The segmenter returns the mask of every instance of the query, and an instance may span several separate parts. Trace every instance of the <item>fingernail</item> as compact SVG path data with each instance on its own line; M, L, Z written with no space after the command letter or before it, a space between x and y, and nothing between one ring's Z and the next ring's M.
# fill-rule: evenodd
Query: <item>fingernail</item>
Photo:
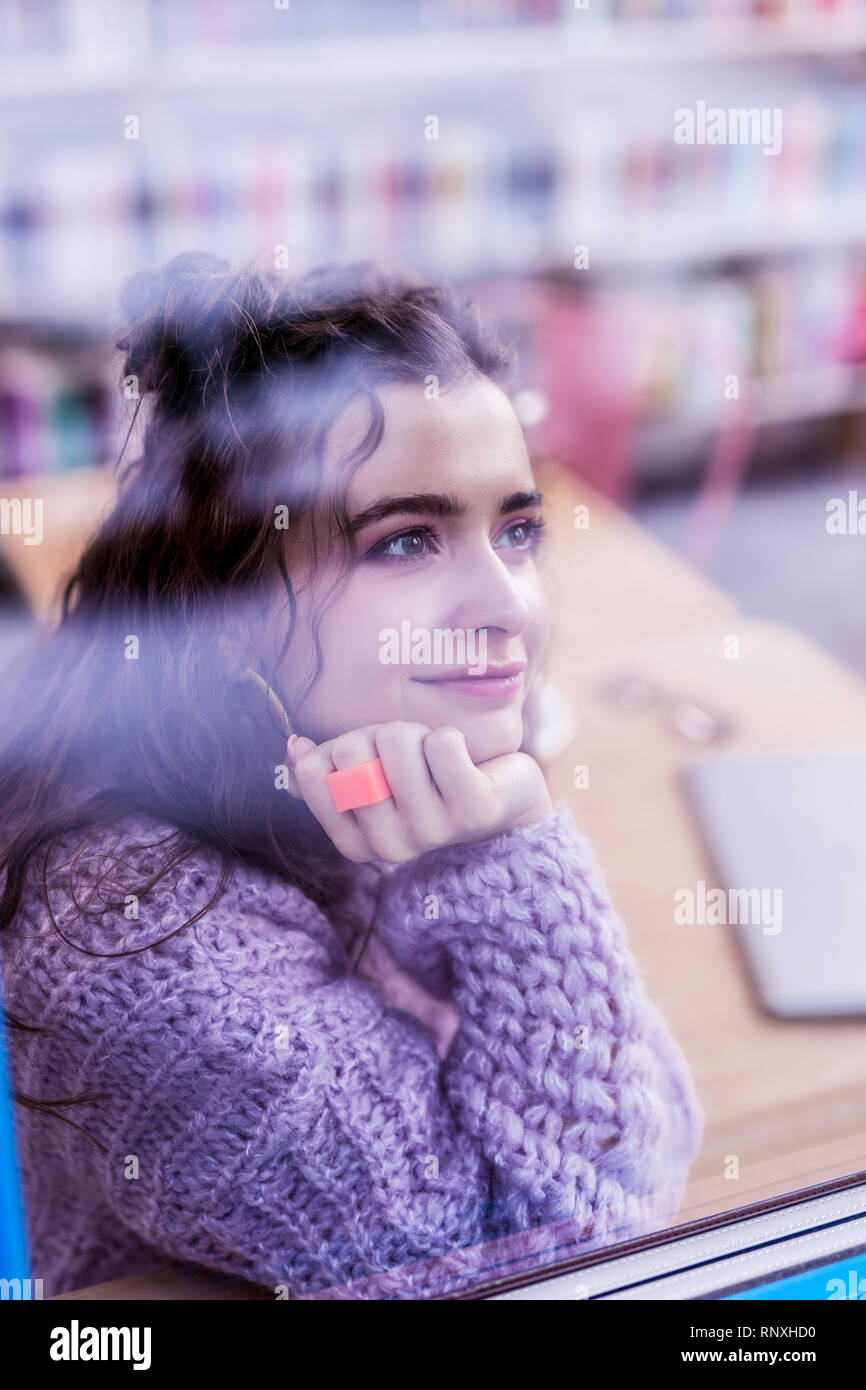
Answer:
M294 764L295 754L295 748L298 738L298 734L292 733L287 740L287 752L290 759Z

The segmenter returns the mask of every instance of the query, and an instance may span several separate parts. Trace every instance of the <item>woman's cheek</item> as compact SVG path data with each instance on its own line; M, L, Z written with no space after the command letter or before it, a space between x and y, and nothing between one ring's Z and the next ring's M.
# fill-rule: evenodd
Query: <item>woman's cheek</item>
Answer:
M536 601L533 607L533 616L530 626L531 633L532 657L536 659L540 659L547 647L552 632L552 617L550 605L547 594L539 584Z

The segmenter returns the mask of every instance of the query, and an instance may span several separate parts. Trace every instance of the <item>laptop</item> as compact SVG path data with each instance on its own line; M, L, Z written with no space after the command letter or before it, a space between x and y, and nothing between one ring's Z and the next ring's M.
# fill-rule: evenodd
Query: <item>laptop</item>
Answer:
M760 1001L772 1015L783 1018L835 1017L866 1014L866 749L825 752L714 756L696 760L685 769L686 788L716 871L716 883L699 886L694 910L735 933Z

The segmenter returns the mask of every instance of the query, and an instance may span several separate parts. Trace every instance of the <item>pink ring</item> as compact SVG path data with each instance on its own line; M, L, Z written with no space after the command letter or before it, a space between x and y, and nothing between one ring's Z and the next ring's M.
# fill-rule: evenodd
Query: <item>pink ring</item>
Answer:
M352 767L331 772L325 779L337 810L344 811L368 806L390 798L393 794L385 776L381 761L378 757Z

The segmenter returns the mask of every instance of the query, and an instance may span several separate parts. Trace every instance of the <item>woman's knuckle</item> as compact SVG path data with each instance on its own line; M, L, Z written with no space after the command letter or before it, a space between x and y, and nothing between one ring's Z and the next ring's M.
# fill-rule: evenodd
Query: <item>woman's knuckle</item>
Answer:
M405 736L403 731L406 726L401 721L394 721L382 726L377 732L375 738L376 747L378 752L388 752L401 744Z
M335 765L339 768L351 767L367 759L370 753L370 742L367 737L356 732L352 732L337 737L333 743L331 750L331 756Z
M425 726L409 721L396 720L384 725L377 732L375 741L378 749L389 749L407 744L415 744L419 742L426 730Z
M431 732L430 726L419 722L411 721L407 721L405 726L410 733L414 737L422 738Z
M424 739L425 747L443 748L456 747L464 742L464 737L461 731L455 727L446 725L431 731Z

